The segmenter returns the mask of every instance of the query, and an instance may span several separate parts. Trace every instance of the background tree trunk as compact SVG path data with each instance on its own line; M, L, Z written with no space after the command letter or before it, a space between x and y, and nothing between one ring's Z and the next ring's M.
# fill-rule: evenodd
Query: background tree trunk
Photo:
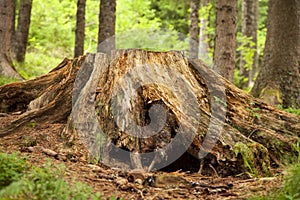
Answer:
M258 0L243 0L242 3L242 35L248 37L250 37L252 42L254 43L254 46L247 45L246 48L250 48L255 50L252 61L252 65L247 67L248 68L245 67L246 61L245 63L243 51L241 52L240 59L240 75L248 79L246 82L242 83L241 87L243 88L252 87L254 83L255 74L257 73L258 67L258 61L257 44L257 40L258 18Z
M115 32L116 12L116 0L101 0L100 3L99 25L98 40L97 52L109 53L113 50L115 49Z
M14 4L13 1L0 0L0 53L0 75L17 78L21 80L22 78L17 72L13 66L12 63L10 49L11 51L11 46L13 23Z
M209 13L206 18L206 16L200 16L200 22L199 39L199 53L200 59L205 61L206 62L210 63L209 60L210 60L209 55L208 49L209 51L208 37L207 30L208 22L209 18L208 20ZM201 5L201 7L206 9L207 5L209 1L210 0L202 0Z
M196 59L186 59L183 54L174 51L166 52L153 52L141 50L128 50L115 52L113 59L103 53L93 54L73 60L66 60L48 74L33 80L8 85L0 87L0 98L1 112L10 112L23 111L10 124L0 127L0 137L13 133L27 124L32 122L39 123L66 122L72 110L68 125L73 121L73 126L68 126L65 130L74 130L80 137L81 141L90 152L102 158L122 161L123 155L119 152L123 150L130 154L156 152L159 156L154 158L142 157L140 162L124 163L128 165L157 168L164 162L175 163L172 156L160 156L172 153L183 148L186 152L178 159L186 159L176 163L185 163L186 170L194 171L199 169L203 174L210 175L217 173L221 176L232 176L242 173L249 173L255 176L269 176L273 169L293 159L297 159L298 153L294 146L299 141L300 133L300 117L280 110L250 96L214 72L202 62ZM158 130L156 126L147 126L152 123L161 125ZM98 152L100 148L107 150L110 156L104 152ZM176 170L182 169L183 165L172 167ZM132 135L146 136L153 133L157 133L145 138ZM162 150L169 143L174 144ZM112 144L120 150L112 149ZM105 134L101 136L101 128ZM32 87L40 88L34 91ZM22 99L29 99L25 103ZM73 133L67 131L62 134ZM201 163L197 162L199 158Z
M76 21L75 40L74 57L79 57L77 56L83 55L84 51L84 47L85 29L85 13L86 1L84 0L78 0L77 3L77 8Z
M190 10L191 8L190 17L190 29L189 34L190 32L189 50L189 56L192 58L198 58L199 39L199 12L200 0L191 0L190 3Z
M25 59L27 45L30 25L30 21L32 5L32 0L21 0L21 1L18 18L18 22L17 29L15 35L12 51L13 58L15 58L17 62L23 62Z
M282 0L278 1L274 0L269 0L269 6L267 28L267 35L265 47L261 69L254 86L252 90L252 94L257 97L261 97L269 103L274 104L283 104L284 107L289 107L300 108L300 50L300 2L296 0Z
M235 61L236 51L236 42L237 20L237 16L238 12L237 5L237 0L233 0L229 1L225 0L217 0L216 7L216 30L214 52L214 69L216 69L219 74L231 82L233 82L234 78Z
M213 20L213 18L216 14L216 1L218 0L209 0L209 2L212 6L210 10L209 9L208 22L208 28L210 29L214 29L215 27L215 20ZM213 31L208 34L209 41L208 42L209 48L213 50L214 48L215 32L216 31Z
M13 11L12 26L12 33L11 40L11 44L14 44L14 42L16 35L15 36L16 32L16 26L15 28L16 24L15 22L16 20L16 8L17 10L16 5L16 1L12 1L13 3Z

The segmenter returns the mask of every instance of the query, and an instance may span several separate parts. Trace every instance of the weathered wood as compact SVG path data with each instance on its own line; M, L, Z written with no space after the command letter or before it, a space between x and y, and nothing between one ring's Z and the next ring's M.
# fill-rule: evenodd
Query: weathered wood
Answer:
M32 80L25 81L13 83L0 87L0 112L6 113L19 111L23 112L27 110L28 105L31 101L35 99L45 92L45 90L51 86L59 83L66 76L62 73L67 70L62 70L67 64L73 61L65 58L57 67L47 74Z
M92 54L74 61L68 61L49 74L31 81L31 87L46 80L47 86L43 85L44 89L29 95L32 99L23 104L27 110L8 126L0 129L0 136L8 135L32 120L41 123L49 123L57 121L65 122L72 109L72 113L65 130L65 135L77 134L86 148L98 159L108 164L123 163L122 167L160 169L168 164L174 163L181 164L176 159L186 162L188 170L199 168L201 173L225 176L247 173L258 176L264 176L272 174L272 169L281 165L298 156L299 152L294 148L300 137L300 117L287 113L269 105L245 93L215 73L198 59L187 59L182 53L174 51L164 52L152 52L140 50L124 50L113 53L114 57L110 58L104 54ZM6 102L4 112L20 110L14 100L18 96L10 96ZM13 88L26 88L27 82L0 87L0 91L9 91ZM60 81L51 81L55 78Z
M43 123L66 122L68 116L70 115L72 106L72 96L73 84L78 70L84 60L84 56L77 59L71 60L66 59L48 74L29 81L14 83L0 87L1 104L2 112L11 112L22 111L23 113L16 118L10 125L0 129L0 137L8 135L21 128L30 122L33 122L37 124Z

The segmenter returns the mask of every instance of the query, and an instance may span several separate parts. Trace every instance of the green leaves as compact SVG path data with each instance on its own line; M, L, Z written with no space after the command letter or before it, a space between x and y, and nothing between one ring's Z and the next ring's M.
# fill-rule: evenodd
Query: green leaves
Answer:
M5 188L3 187L7 186L14 181L19 180L22 175L29 167L27 162L26 161L25 157L18 157L20 156L16 153L10 154L0 153L0 189Z
M41 167L36 167L32 166L29 172L29 165L27 162L25 157L21 157L15 153L10 155L8 154L0 153L0 198L15 199L61 199L59 200L76 199L82 200L89 199L100 199L100 194L98 193L94 194L91 187L85 184L80 182L74 181L70 184L64 179L64 175L65 171L64 166L60 165L61 166L54 165L49 161Z

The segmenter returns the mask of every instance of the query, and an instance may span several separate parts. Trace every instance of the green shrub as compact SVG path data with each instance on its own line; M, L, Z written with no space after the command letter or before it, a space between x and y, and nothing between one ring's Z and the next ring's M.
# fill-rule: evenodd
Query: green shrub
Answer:
M9 84L10 83L20 81L18 79L4 76L0 76L0 87L2 85Z
M83 183L79 182L74 182L70 185L63 177L64 173L64 169L61 167L54 167L49 162L42 167L34 167L29 173L25 175L19 180L12 183L0 191L0 198L26 199L57 199L61 200L68 199L97 199L99 196L99 194L93 194L92 188Z
M57 66L63 59L63 57L60 57L56 55L53 55L50 51L48 52L44 52L40 51L36 50L31 50L27 52L25 62L21 63L14 63L18 72L26 79L32 79L45 74L49 72L49 71Z
M18 154L7 155L9 154L0 154L0 182L2 187L0 189L0 199L57 199L61 200L74 199L82 200L89 199L99 199L100 197L99 193L94 194L91 187L81 182L74 181L70 184L63 178L65 170L63 166L55 166L48 162L42 167L31 167L31 170L27 173L23 173L29 168L24 157L20 158L19 159Z
M293 200L300 199L300 163L297 163L290 168L285 176L284 187L284 199L288 199Z
M299 162L289 167L289 168L284 176L284 181L283 188L274 192L268 196L262 197L252 197L251 200L274 200L272 199L281 200L299 200L300 198L300 164Z
M10 184L14 181L16 181L20 179L24 172L28 170L29 166L26 161L25 157L19 157L17 153L10 154L0 153L0 189Z
M293 108L289 107L290 108L285 108L281 105L276 106L280 109L290 113L295 114L300 116L300 109Z

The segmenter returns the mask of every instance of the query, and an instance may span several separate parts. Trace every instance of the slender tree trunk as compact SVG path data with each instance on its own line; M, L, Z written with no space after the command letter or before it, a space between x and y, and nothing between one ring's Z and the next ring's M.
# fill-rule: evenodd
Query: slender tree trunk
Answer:
M116 0L101 0L100 4L99 25L98 38L98 42L97 51L100 52L108 53L112 52L110 51L115 49L115 32L116 12Z
M258 0L254 0L253 4L254 10L253 9L254 15L254 24L255 34L253 31L253 37L254 47L255 49L253 61L253 65L250 71L249 78L249 87L253 87L256 77L257 74L259 69L259 61L258 44L257 37L258 27L259 9L259 2Z
M216 14L216 0L209 0L209 2L210 2L212 6L210 10L209 9L208 22L208 28L211 29L215 29L215 20L213 18ZM209 41L208 40L208 45L210 49L214 49L214 45L215 31L208 33L208 37Z
M13 3L13 11L12 26L12 33L11 40L11 44L14 44L15 43L15 39L16 35L15 36L16 32L16 26L15 28L16 24L15 22L16 20L16 1L12 1Z
M261 69L254 86L252 90L252 94L257 97L260 97L269 103L274 104L283 104L284 107L291 107L300 108L300 31L300 2L297 0L270 0L269 3L268 19L267 24L267 36L263 58Z
M258 58L257 47L257 43L258 13L258 0L243 0L242 3L242 35L247 37L251 37L251 40L254 44L254 46L247 45L246 48L250 48L255 50L252 61L252 64L249 66L245 66L246 62L245 63L244 56L245 56L243 51L241 52L240 61L240 75L247 78L247 81L243 82L241 86L243 88L245 88L253 86L254 82L255 74L257 73L258 67Z
M14 5L13 1L1 0L0 1L0 53L0 75L6 76L9 77L14 77L19 79L23 79L22 78L16 71L12 64L10 49L11 51L11 40L13 24L12 22L13 20L14 9Z
M13 46L13 57L19 62L23 62L25 59L27 45L30 25L30 21L32 5L32 0L21 0L21 3L19 11L18 23L14 41Z
M214 52L214 69L216 69L219 74L231 82L233 82L234 78L235 61L236 51L236 42L237 20L237 16L238 12L237 7L237 0L217 0L216 9L216 30Z
M209 14L206 18L206 16L200 16L200 23L199 40L199 51L200 59L201 59L207 62L209 61L209 55L208 48L209 50L208 40L208 36L206 32L207 32L208 18ZM205 8L207 5L209 1L210 0L202 0L201 6Z
M192 58L198 58L199 39L199 12L200 0L191 0L190 3L190 10L191 8L190 17L190 29L189 34L190 32L189 50L189 56Z
M84 47L85 29L85 14L86 0L78 0L77 5L76 23L75 38L75 44L74 53L74 57L79 57L77 56L83 55L84 51Z

